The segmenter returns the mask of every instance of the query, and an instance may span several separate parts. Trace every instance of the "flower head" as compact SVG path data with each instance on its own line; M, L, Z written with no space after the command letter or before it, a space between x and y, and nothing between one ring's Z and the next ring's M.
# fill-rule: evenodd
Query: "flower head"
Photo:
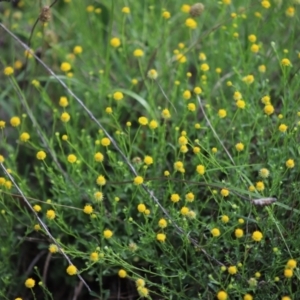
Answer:
M121 278L125 278L127 275L127 273L124 269L120 269L118 272L118 276Z
M219 234L221 234L219 229L217 228L213 228L211 231L211 233L213 237L217 237L221 235Z
M153 79L153 80L157 79L158 75L157 71L154 69L150 69L152 70L149 70L147 74L148 78Z
M156 235L156 239L160 242L165 242L166 238L166 235L163 233L159 233Z
M219 291L217 294L217 299L220 300L227 300L228 298L228 294L224 291Z
M109 239L113 236L113 232L111 230L107 229L106 230L105 229L103 233L104 237L104 238Z
M44 160L46 157L46 153L44 151L41 151L37 152L36 156L38 160Z
M66 62L63 62L60 67L63 72L69 72L71 70L71 66L70 63Z
M134 179L134 185L141 185L142 184L144 180L142 176L136 176Z
M180 198L179 194L172 194L171 196L171 200L173 203L177 203L180 199Z
M73 274L74 276L77 272L77 268L73 265L69 265L67 269L66 270L67 273L72 276Z
M99 175L97 178L96 183L101 186L104 186L106 184L106 180L104 176L103 175Z
M13 74L14 73L14 69L12 67L8 66L9 67L5 67L4 71L4 75L9 76Z
M122 92L117 91L117 93L116 91L113 95L114 100L119 101L123 99L124 97Z
M186 18L185 24L188 28L193 29L197 28L197 22L192 18L188 18L187 20Z
M83 212L86 214L92 214L93 210L93 207L90 205L85 205L83 209Z
M46 215L46 216L49 220L53 220L54 219L56 215L54 210L47 210Z
M67 112L63 112L61 115L61 118L60 118L62 122L66 123L67 122L70 120L70 116Z
M243 237L244 233L245 232L241 229L237 228L235 231L235 235L238 239L239 238Z
M73 154L69 154L71 155L68 155L67 159L69 163L73 164L74 163L77 161L77 157Z
M10 120L10 124L14 127L16 127L20 125L21 121L19 117L12 117Z
M294 168L295 164L293 159L288 159L286 162L286 167L289 168Z
M252 239L257 242L260 242L262 240L263 236L263 234L259 231L254 231L252 235Z
M29 278L25 281L25 285L26 287L31 289L32 288L35 286L35 280L31 278Z
M119 38L115 37L111 39L110 42L111 46L115 48L118 48L121 44L121 42Z

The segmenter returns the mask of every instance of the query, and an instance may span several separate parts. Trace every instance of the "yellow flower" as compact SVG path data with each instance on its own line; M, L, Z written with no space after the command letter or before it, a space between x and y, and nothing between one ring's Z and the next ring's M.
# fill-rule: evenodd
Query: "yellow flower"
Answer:
M166 238L166 235L162 233L158 233L156 236L156 239L160 242L165 242Z
M286 162L286 167L289 168L294 168L295 164L293 159L288 159Z
M63 72L67 72L71 70L71 66L70 63L66 62L63 62L60 67L60 68Z
M297 261L293 259L289 259L286 265L287 268L292 269L296 268L297 264Z
M238 239L239 238L243 237L244 233L243 230L238 228L238 229L235 230L235 235Z
M223 215L221 218L222 222L224 223L228 223L229 221L229 217L227 215Z
M209 69L209 65L206 63L204 63L200 65L200 69L204 72L207 72Z
M142 279L140 278L136 280L136 286L139 287L144 287L145 285L145 281Z
M149 292L147 288L143 287L138 287L137 290L141 298L142 296L143 298L148 297Z
M213 228L211 231L211 235L212 233L213 237L217 237L221 235L219 234L221 234L219 229L218 228Z
M62 122L66 123L67 122L70 120L70 116L67 112L63 112L61 115L61 118L60 118Z
M102 153L98 152L96 154L95 152L94 159L96 162L102 162L104 159L104 155Z
M171 15L170 12L166 11L164 11L162 15L163 18L168 19L172 16Z
M184 216L188 215L189 211L189 208L184 206L184 207L181 208L180 213Z
M101 139L101 145L106 147L110 145L111 143L110 139L106 137L105 137Z
M157 79L158 75L157 71L154 69L152 69L148 71L147 75L149 78L154 80Z
M191 192L187 193L185 196L185 200L188 202L193 202L195 198L194 194Z
M285 12L286 14L286 16L291 17L293 17L295 13L295 8L291 6L287 8Z
M162 118L166 119L170 119L171 117L171 115L168 109L163 109L161 114L162 116Z
M131 13L130 12L130 8L128 7L123 7L122 9L122 13L127 14Z
M265 73L266 71L266 66L264 65L260 65L258 68L259 72L261 73Z
M228 267L228 270L229 274L234 275L237 273L237 267L235 266L232 266Z
M192 18L188 18L187 20L186 18L185 24L188 28L193 29L197 28L197 22Z
M228 296L226 292L224 291L219 291L217 294L217 299L220 300L227 300L228 298Z
M259 47L260 49L259 45L255 44L251 45L251 46L250 50L254 53L258 53L259 51Z
M100 175L97 177L96 183L101 186L104 186L106 184L106 180L104 176Z
M197 165L196 170L198 174L203 175L204 175L205 171L205 166L201 165Z
M49 210L46 212L46 216L49 220L53 220L54 219L56 215L54 210Z
M100 201L99 202L103 200L104 197L102 192L98 191L94 193L94 197L96 201Z
M268 178L270 173L268 169L264 168L263 168L259 170L259 175L263 178Z
M94 11L95 9L96 8L92 5L90 5L86 7L86 11L90 13Z
M248 40L252 43L255 43L257 39L255 35L253 34L252 34L248 36Z
M220 118L225 118L227 115L227 113L225 109L219 109L218 114Z
M111 39L110 42L111 46L115 48L119 47L121 44L121 42L119 38L115 37Z
M85 205L83 209L83 212L86 214L92 214L93 210L93 207L90 205Z
M143 177L139 176L138 176L134 178L134 184L137 185L141 185L142 184L144 180L143 181Z
M12 117L10 120L10 124L14 127L16 127L20 125L21 121L19 117Z
M194 90L193 90L196 95L198 95L202 93L202 89L199 87L195 87Z
M190 111L194 112L196 109L196 105L193 103L189 103L187 106L189 111Z
M185 13L189 13L190 9L190 5L185 4L181 6L181 11Z
M184 91L183 96L183 98L187 100L191 98L191 92L189 90L185 90L187 91Z
M67 269L66 270L67 273L72 276L73 274L74 276L77 272L77 268L73 265L69 265Z
M96 252L92 252L90 255L90 260L94 262L98 261L99 259L99 254Z
M285 269L284 272L284 276L287 278L291 278L293 275L293 269Z
M36 156L38 160L44 160L46 157L46 153L44 151L41 151L37 152Z
M285 67L291 66L291 63L289 59L285 58L284 57L281 61L281 65Z
M143 125L144 126L148 124L148 119L147 118L142 116L143 117L139 117L138 121L140 125Z
M104 237L104 238L109 239L113 236L113 232L111 230L107 229L106 230L105 229L103 233Z
M246 104L244 100L237 100L236 105L238 108L243 109L245 108Z
M62 107L67 107L69 103L68 102L68 101L67 97L63 96L61 98L60 96L59 105Z
M229 194L229 190L224 188L223 189L222 188L220 192L223 197L227 197Z
M172 194L170 198L173 203L177 203L180 199L180 196L177 194Z
M158 122L154 120L151 120L149 124L150 129L156 129L158 126Z
M243 80L245 83L250 84L254 82L254 76L252 75L248 75L244 77Z
M30 139L30 135L26 132L25 132L20 135L20 139L22 142L26 142Z
M239 152L243 151L244 149L244 144L242 143L237 143L235 146L236 150Z
M142 57L144 54L143 50L139 49L135 49L137 50L134 50L133 55L136 57Z
M35 286L35 280L31 278L29 278L25 281L25 285L26 287L31 289L32 288Z
M4 129L5 127L6 122L2 120L0 120L0 129Z
M144 213L146 209L146 206L145 205L141 203L141 204L138 205L137 208L140 213Z
M123 99L124 97L122 92L118 92L118 91L114 93L113 96L114 100L119 101Z
M127 276L127 272L125 270L121 269L118 271L118 276L121 278L125 278Z
M36 212L40 212L42 208L41 207L40 205L34 205L33 208Z
M14 69L12 67L8 66L9 67L5 67L4 71L4 75L9 76L13 74L14 73Z
M144 161L145 164L148 165L153 164L153 158L150 156L145 156Z
M259 231L254 231L252 235L252 239L257 242L260 242L262 240L263 236L263 234Z
M265 8L267 9L271 7L271 5L269 1L264 0L264 1L261 2L261 5Z
M250 294L245 294L243 298L243 300L253 300L253 296Z
M264 110L265 114L270 115L274 113L274 108L271 104L267 104L266 106L265 104Z
M160 228L166 228L168 223L167 222L164 218L163 218L159 220L158 225Z
M49 248L48 248L50 253L57 253L58 252L58 248L56 244L50 244Z
M80 46L75 46L73 49L73 53L77 55L82 53L83 51L82 47Z
M70 154L70 156L69 154L67 158L68 162L69 162L73 164L74 163L77 161L77 157L73 154Z
M284 132L286 132L288 128L288 126L284 124L280 124L279 128L278 126L279 131Z

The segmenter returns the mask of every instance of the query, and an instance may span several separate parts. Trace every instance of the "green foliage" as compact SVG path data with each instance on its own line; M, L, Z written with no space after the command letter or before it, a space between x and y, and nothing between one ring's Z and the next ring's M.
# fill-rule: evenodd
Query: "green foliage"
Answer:
M67 299L76 295L81 299L143 298L156 299L298 299L300 295L297 283L300 277L296 263L299 259L299 213L297 206L299 191L299 139L298 128L300 123L298 71L300 42L296 30L299 25L299 1L207 1L202 15L191 18L187 4L181 1L95 1L90 5L78 0L60 1L51 7L52 17L48 23L39 22L33 32L30 45L34 53L25 58L24 49L5 27L26 43L30 38L30 31L39 13L39 5L22 0L17 4L0 3L1 35L0 42L4 53L0 59L0 212L1 230L0 299ZM39 57L48 67L44 67L38 62Z

